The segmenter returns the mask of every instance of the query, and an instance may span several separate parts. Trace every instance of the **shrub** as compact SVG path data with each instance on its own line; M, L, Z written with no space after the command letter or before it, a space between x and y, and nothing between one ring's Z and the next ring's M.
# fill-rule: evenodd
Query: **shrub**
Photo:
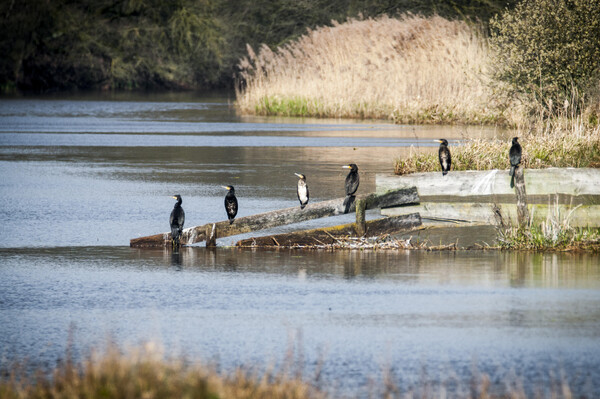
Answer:
M493 74L495 78L506 84L511 93L524 95L527 101L535 105L532 109L541 110L548 116L564 113L571 115L581 112L589 96L596 95L600 78L600 1L592 0L524 0L512 10L507 10L502 16L493 18L490 24L491 32L491 47L494 52L495 70Z

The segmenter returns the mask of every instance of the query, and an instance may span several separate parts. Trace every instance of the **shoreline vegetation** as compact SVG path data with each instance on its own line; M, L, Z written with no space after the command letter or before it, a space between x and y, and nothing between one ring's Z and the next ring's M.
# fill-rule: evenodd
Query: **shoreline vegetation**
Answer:
M305 377L302 372L301 354L288 353L282 365L270 365L262 372L241 367L232 372L218 371L218 367L190 362L184 358L169 358L152 342L124 353L113 345L104 352L94 352L80 363L76 363L67 352L66 360L50 371L38 369L36 373L26 372L23 364L13 367L0 375L0 397L16 399L50 398L54 399L71 398L189 398L206 399L227 398L246 399L325 399L339 397L353 397L346 395L341 396L325 390L320 375L322 366L318 365L314 376ZM407 386L398 385L390 370L382 368L380 382L374 380L368 388L370 398L422 398L445 397L451 391L453 397L468 398L529 398L519 376L506 376L504 381L492 381L488 375L474 370L469 380L461 382L456 375L449 375L446 380L429 380L424 369L421 379ZM536 397L571 398L572 394L568 381L561 375L557 376L549 375L551 386L532 387ZM355 397L363 397L359 392Z
M515 128L542 130L540 123L549 119L579 117L590 126L598 126L600 110L600 44L590 38L600 36L600 5L578 0L570 8L551 0L524 0L486 23L444 18L438 15L424 16L407 13L394 17L382 15L373 18L353 19L314 29L300 37L276 48L263 45L256 50L247 45L248 55L240 60L236 104L239 113L282 116L387 119L400 124L448 124L497 125Z
M242 87L237 90L237 106L240 112L263 115L332 117L341 118L391 119L399 123L440 123L491 124L505 121L505 117L498 109L486 88L487 48L481 37L483 33L464 21L451 21L438 16L428 17L405 15L398 18L383 16L373 19L358 20L352 19L344 23L309 31L306 35L273 51L267 46L262 46L257 53L248 46L248 56L239 63Z

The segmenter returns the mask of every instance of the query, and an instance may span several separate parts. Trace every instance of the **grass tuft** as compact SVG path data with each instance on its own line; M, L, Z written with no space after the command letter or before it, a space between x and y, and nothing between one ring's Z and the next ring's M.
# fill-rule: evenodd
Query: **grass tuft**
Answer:
M584 250L600 251L600 228L597 227L577 228L570 226L570 220L573 213L578 207L571 209L568 214L564 215L560 213L560 209L557 196L555 207L552 212L549 213L546 220L539 225L535 225L531 222L526 226L509 226L502 224L498 229L498 245L501 249L524 250L548 250L561 251Z

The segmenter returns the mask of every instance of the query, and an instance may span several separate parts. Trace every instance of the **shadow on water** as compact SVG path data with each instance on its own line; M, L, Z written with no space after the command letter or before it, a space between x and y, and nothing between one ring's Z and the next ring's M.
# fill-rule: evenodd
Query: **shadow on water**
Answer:
M440 285L468 285L485 286L489 284L518 288L530 287L591 289L600 288L600 254L588 253L545 253L510 251L448 251L392 250L367 251L357 250L337 250L253 249L229 247L210 248L194 247L181 247L175 251L168 249L137 249L126 247L94 247L18 248L0 249L0 259L7 264L60 265L64 268L74 267L150 271L173 270L190 273L231 273L286 276L321 279L370 280L416 282Z

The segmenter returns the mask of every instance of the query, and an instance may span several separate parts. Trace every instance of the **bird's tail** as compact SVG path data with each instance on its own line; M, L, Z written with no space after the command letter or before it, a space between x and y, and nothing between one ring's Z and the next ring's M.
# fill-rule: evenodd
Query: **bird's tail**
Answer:
M233 224L234 220L235 219L230 219L229 221L230 225Z
M300 208L301 206L301 209L304 209L306 205L307 204L301 204Z
M511 176L510 185L511 188L514 188L514 172Z
M443 171L443 176L447 175L448 171Z
M351 206L354 201L355 197L354 195L349 195L345 197L343 204L344 210L344 214L346 214L348 213Z

